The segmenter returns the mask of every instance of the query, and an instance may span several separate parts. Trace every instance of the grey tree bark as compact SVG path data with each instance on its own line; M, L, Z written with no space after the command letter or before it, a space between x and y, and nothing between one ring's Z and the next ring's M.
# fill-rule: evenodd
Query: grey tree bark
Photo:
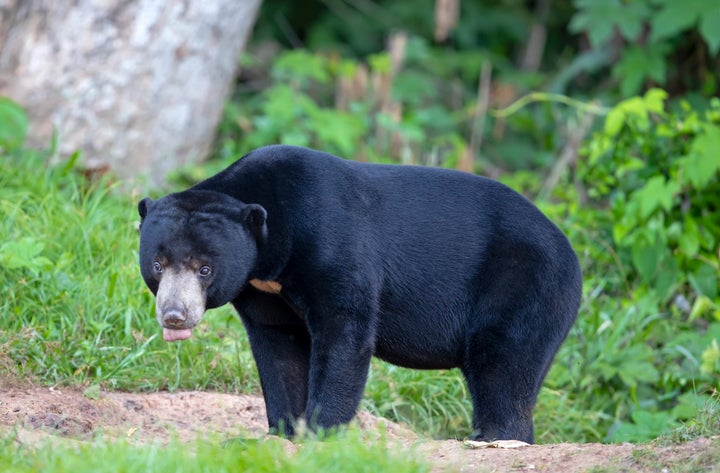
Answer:
M237 70L239 56L252 29L261 0L0 0L0 94L11 98L26 108L32 122L28 142L29 146L48 147L54 128L58 132L60 153L68 154L81 149L84 165L90 168L109 167L122 177L147 175L153 183L161 183L169 171L183 164L202 160L209 151L222 108Z

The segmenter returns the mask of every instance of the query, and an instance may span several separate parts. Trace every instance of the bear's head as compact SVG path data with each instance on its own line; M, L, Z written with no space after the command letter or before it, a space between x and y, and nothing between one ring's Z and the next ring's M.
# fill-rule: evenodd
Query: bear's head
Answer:
M156 317L162 328L165 341L183 340L189 337L192 329L199 323L206 309L222 306L236 298L245 285L257 262L258 248L266 237L266 212L261 205L244 203L224 194L208 191L186 191L154 200L146 198L139 202L138 209L141 218L139 260L142 277L149 288L156 296Z

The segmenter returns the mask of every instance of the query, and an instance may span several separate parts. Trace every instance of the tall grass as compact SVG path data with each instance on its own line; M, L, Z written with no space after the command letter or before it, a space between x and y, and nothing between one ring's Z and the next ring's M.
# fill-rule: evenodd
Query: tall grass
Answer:
M679 427L659 439L661 441L676 442L682 442L699 438L720 438L720 392L715 392L698 411L697 415L692 419L684 423Z
M137 389L221 388L232 390L255 390L257 386L252 359L236 317L228 310L215 311L207 317L212 328L205 325L197 331L195 342L170 346L158 338L159 328L154 316L154 299L142 282L137 266L137 216L134 201L107 180L91 183L69 166L47 167L40 156L26 154L19 157L0 159L0 263L0 287L4 296L0 301L0 349L14 361L16 374L37 377L48 383L78 383L100 382L112 388Z
M471 420L472 406L464 379L459 370L413 370L397 367L375 359L372 366L363 404L363 408L377 415L410 425L416 430L431 436L441 438L462 438L468 436L472 430Z

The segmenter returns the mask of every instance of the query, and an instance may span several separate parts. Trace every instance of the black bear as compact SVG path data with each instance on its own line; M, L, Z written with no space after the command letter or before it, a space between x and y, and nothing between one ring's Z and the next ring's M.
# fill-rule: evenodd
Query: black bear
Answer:
M404 367L423 369L461 368L473 400L473 438L533 441L532 411L542 382L554 356L577 316L581 295L581 273L575 253L563 233L530 202L510 188L491 179L450 170L416 166L368 164L346 160L321 152L293 146L275 145L257 149L214 176L182 192L171 194L154 201L146 197L137 205L141 219L139 260L142 276L156 298L156 314L167 341L186 339L207 310L232 302L246 329L257 366L271 430L293 435L297 419L305 419L312 428L328 428L351 421L362 397L372 355Z

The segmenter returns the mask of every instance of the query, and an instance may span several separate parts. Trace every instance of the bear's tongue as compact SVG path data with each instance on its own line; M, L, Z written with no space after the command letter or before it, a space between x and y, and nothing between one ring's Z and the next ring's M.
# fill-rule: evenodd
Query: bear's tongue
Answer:
M176 330L167 328L163 328L163 336L165 341L169 342L183 340L190 338L191 334L191 329L186 329Z

